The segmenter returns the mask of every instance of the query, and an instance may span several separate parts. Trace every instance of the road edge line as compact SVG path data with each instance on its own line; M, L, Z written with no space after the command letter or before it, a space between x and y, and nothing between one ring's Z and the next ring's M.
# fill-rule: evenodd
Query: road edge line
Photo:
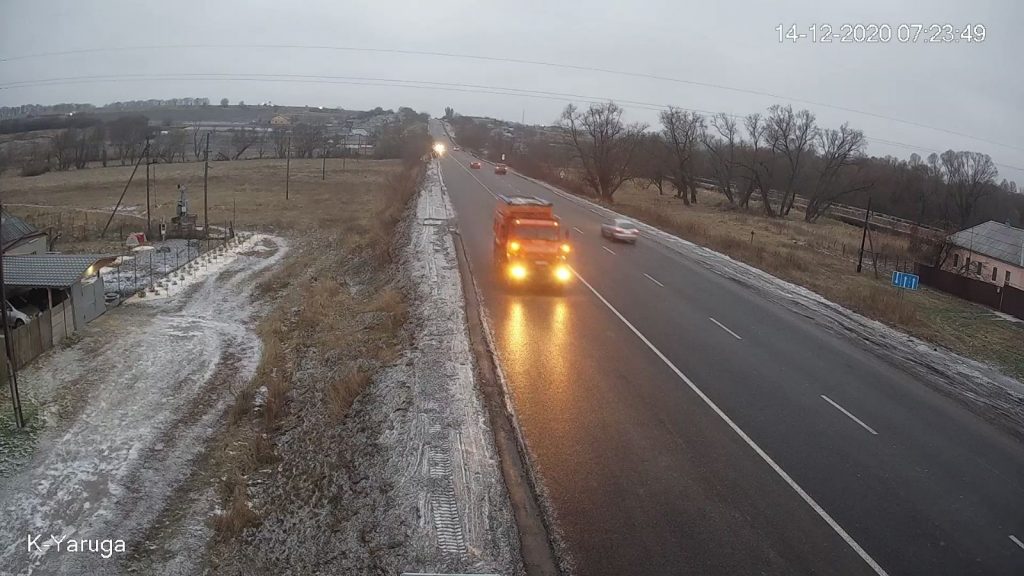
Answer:
M492 433L498 453L503 477L520 538L520 554L527 576L556 576L562 573L548 517L544 512L537 490L537 480L529 463L526 448L500 369L482 307L482 303L460 233L453 232L464 297L464 304L471 349L475 359L477 379L489 416Z
M804 500L847 544L879 576L888 576L884 569L791 477L723 411L652 343L574 269L573 274L622 322L639 338L707 405L759 456L784 480L786 484Z

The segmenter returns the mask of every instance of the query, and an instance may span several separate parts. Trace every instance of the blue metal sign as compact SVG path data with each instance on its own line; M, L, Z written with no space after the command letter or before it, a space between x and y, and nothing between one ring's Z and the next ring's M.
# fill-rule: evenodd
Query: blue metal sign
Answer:
M894 271L892 277L892 285L899 288L914 290L918 289L919 279L918 275L896 271Z

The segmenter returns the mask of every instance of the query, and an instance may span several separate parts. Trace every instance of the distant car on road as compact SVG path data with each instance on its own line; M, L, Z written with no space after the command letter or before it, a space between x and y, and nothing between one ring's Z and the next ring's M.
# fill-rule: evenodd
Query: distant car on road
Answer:
M470 163L470 168L473 169L480 169L482 164L478 161L474 161Z
M504 164L496 164L494 173L496 174L503 175L507 174L507 166Z
M616 241L620 241L630 243L635 243L639 235L639 230L634 223L628 220L619 218L615 218L607 221L601 225L601 232L602 236Z
M456 151L460 151L462 150L460 146L456 145L454 147L453 145L453 150Z

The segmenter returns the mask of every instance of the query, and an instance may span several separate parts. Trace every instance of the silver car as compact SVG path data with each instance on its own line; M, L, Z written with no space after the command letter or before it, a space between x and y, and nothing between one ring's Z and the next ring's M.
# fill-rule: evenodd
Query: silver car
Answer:
M601 227L601 232L602 236L613 240L631 243L635 243L639 235L639 230L634 223L626 219L616 218L604 222Z

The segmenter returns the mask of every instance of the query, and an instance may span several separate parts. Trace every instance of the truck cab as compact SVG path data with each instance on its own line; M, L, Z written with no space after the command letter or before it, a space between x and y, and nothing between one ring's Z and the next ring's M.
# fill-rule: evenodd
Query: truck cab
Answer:
M571 250L567 234L563 229L560 221L553 213L553 204L535 197L519 196L499 196L493 222L494 242L493 254L495 269L506 281L513 285L544 283L563 285L571 281L572 273L566 259Z

